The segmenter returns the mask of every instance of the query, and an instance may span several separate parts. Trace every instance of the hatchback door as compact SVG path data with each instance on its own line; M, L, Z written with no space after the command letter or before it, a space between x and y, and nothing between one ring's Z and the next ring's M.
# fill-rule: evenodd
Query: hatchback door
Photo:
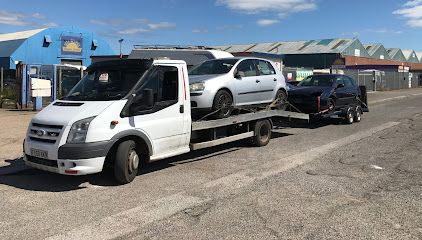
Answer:
M234 97L235 105L248 105L261 103L260 102L262 98L260 90L260 85L261 81L259 80L259 76L253 59L247 59L242 61L238 65L235 70L235 80L234 78L236 89L236 93Z
M275 95L277 90L276 88L278 79L277 78L276 72L271 63L267 61L263 60L256 60L257 66L258 71L260 75L259 77L261 94L260 95L260 100L263 102L271 102L275 99Z
M347 105L348 99L347 89L346 89L344 81L342 76L337 76L334 84L336 97L337 97L335 100L335 105L338 107L342 107L346 105Z

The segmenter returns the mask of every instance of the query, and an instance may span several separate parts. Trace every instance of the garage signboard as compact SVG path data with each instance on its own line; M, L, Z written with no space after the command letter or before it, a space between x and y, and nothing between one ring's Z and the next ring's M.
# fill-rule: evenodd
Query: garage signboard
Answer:
M82 44L82 39L81 37L71 36L62 36L61 39L61 54L63 55L67 55L82 56L83 45Z

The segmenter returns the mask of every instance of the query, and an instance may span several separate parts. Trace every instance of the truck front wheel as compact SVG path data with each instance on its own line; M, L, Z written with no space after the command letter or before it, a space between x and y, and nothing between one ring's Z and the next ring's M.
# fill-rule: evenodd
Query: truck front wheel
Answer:
M138 173L138 169L140 161L139 156L137 152L136 145L135 141L131 140L127 140L119 144L118 148L117 146L116 157L114 167L114 172L115 178L119 183L124 184L132 182Z
M253 146L261 147L262 146L266 146L269 142L271 138L272 130L271 124L269 120L262 120L255 123L254 135L251 140Z

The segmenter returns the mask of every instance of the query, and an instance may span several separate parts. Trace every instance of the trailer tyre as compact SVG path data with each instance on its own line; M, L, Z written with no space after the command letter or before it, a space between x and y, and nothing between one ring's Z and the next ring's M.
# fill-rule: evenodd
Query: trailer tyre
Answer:
M271 138L272 133L272 129L271 124L269 120L262 120L255 123L254 135L251 140L252 145L258 147L266 146L269 142Z
M345 118L345 123L348 124L352 124L354 122L355 114L352 108L349 108L347 111Z
M116 156L114 167L114 172L115 178L118 182L122 184L126 184L132 182L137 175L140 161L139 156L137 152L136 145L135 141L131 140L128 140L123 142L117 147Z
M361 107L358 106L357 108L356 106L354 118L354 122L360 122L361 120L362 115L362 111Z

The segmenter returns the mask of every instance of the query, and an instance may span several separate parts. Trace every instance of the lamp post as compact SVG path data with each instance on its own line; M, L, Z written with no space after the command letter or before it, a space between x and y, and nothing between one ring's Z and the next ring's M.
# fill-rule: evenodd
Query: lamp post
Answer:
M124 40L125 39L120 39L118 40L120 47L120 58L122 58L123 57L122 52L122 43Z

